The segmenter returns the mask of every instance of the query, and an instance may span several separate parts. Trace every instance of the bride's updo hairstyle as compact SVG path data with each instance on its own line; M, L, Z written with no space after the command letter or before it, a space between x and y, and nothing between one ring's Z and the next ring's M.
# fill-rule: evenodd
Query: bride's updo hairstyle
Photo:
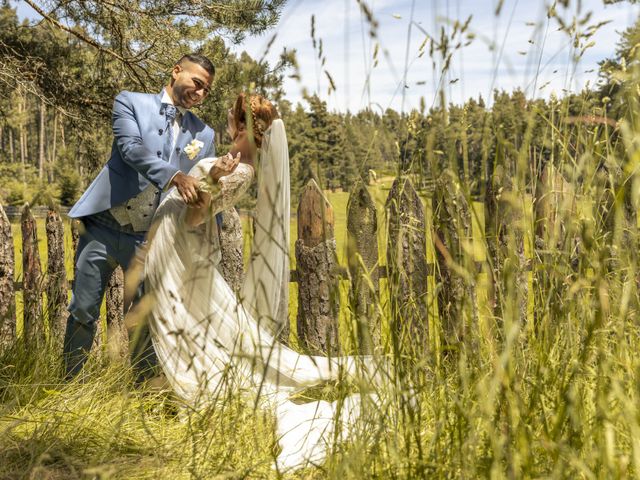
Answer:
M271 102L262 96L257 94L251 95L246 95L242 92L237 98L232 109L234 118L238 128L243 123L247 130L252 129L255 142L257 147L261 147L264 134L274 120L279 118L279 114ZM248 121L247 115L251 115L251 120Z

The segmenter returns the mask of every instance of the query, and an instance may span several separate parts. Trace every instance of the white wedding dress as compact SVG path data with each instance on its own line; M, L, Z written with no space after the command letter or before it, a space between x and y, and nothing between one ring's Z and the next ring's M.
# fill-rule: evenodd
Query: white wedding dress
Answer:
M237 392L264 408L271 408L275 412L278 440L281 450L276 463L281 471L323 462L335 438L344 438L361 413L361 396L353 395L337 402L315 401L299 405L289 400L291 394L311 386L346 375L373 381L374 363L371 357L324 357L299 354L277 340L278 327L288 320L289 230L289 161L286 134L282 120L276 120L266 133L260 158L255 234L245 280L239 296L230 288L217 269L220 257L215 214L231 207L247 190L254 176L253 167L241 163L231 175L221 178L212 194L212 206L204 224L194 228L187 227L184 219L187 209L178 192L171 191L156 212L156 226L146 258L147 291L154 296L150 327L159 361L172 387L179 396L195 406L223 401L226 395ZM202 159L189 174L204 179L216 159Z

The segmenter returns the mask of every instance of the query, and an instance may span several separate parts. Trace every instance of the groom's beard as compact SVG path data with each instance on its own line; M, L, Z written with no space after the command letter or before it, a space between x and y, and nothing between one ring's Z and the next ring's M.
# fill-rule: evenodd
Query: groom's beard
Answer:
M192 99L193 94L189 92L189 89L181 87L176 85L174 88L174 94L176 98L176 106L178 106L186 109L190 109L202 103L203 99L195 95L196 99Z

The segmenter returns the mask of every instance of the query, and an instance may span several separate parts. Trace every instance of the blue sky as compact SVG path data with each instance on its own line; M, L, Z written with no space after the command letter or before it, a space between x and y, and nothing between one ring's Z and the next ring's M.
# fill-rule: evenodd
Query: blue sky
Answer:
M570 23L577 12L581 18L589 11L593 12L591 21L583 27L606 20L610 21L592 37L594 44L586 50L578 63L573 60L575 52L566 33L558 30L558 22L547 19L546 10L552 0L504 0L500 15L494 15L498 0L365 0L379 25L376 39L368 36L368 26L356 0L288 0L277 28L261 36L248 38L240 45L231 47L236 52L246 51L255 58L261 58L273 34L277 36L265 58L274 63L284 47L297 50L301 81L286 78L285 85L288 98L295 102L300 100L303 89L311 93L317 92L328 104L330 109L356 111L369 105L375 109L393 108L406 111L418 107L421 96L429 107L436 102L437 85L443 85L448 101L458 102L481 95L488 101L493 88L509 90L520 87L529 96L549 96L553 91L560 96L564 90L578 91L589 81L592 85L597 79L597 62L613 54L620 32L633 23L640 13L640 6L624 2L605 6L601 0L571 0L569 8L557 7L560 16ZM464 21L472 14L469 30L476 35L472 43L453 54L449 71L442 77L439 64L434 71L429 51L420 57L420 47L426 37L423 31L438 38L441 27L450 32L455 20ZM312 14L316 18L316 39L322 39L326 63L322 68L312 45L310 27ZM329 82L324 72L326 68L336 83L336 90L328 94ZM29 15L28 7L21 2L15 2L22 16ZM378 64L374 67L373 58L378 43ZM405 65L407 69L406 86L403 90Z
M593 36L594 45L587 49L577 65L573 60L574 53L567 33L559 31L557 21L547 21L546 6L551 2L538 0L504 0L500 16L494 15L497 0L371 0L367 2L379 24L377 39L371 39L356 0L291 0L285 8L277 32L276 40L266 58L275 60L284 47L297 49L302 82L288 79L285 85L289 98L299 100L302 88L318 93L328 102L330 109L355 111L371 103L374 109L392 107L397 110L417 108L423 96L428 107L435 102L438 83L444 85L448 100L456 102L480 95L489 100L492 88L511 90L519 87L530 96L548 96L552 91L561 96L563 90L579 90L588 82L594 83L597 78L597 62L613 54L620 32L633 23L640 12L640 8L625 2L605 6L601 0L572 0L568 10L558 5L557 10L568 23L576 14L580 2L581 18L589 11L593 12L592 19L586 26L606 20L612 20ZM451 32L451 23L456 20L465 21L469 15L473 15L469 29L477 35L472 44L456 52L452 58L450 72L442 79L438 68L434 71L428 52L419 58L419 48L426 37L419 28L436 37L442 27ZM327 95L329 83L321 69L313 49L310 34L310 15L315 15L317 37L322 38L327 59L325 67L336 82L336 91ZM248 39L235 50L244 49L253 56L260 57L273 33L268 33L261 37ZM388 57L379 53L379 64L372 69L372 59L376 41L380 44L380 52L387 51ZM405 97L403 102L402 90L407 44L409 48ZM409 33L412 5L414 25ZM497 45L492 52L490 43Z

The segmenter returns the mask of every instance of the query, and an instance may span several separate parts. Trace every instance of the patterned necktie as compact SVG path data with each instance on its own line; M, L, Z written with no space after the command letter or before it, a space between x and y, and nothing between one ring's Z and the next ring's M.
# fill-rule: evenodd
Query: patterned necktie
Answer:
M165 107L166 129L167 136L164 151L165 149L165 153L164 157L168 163L171 158L174 140L174 121L177 115L177 110L175 106L170 104L166 104Z

